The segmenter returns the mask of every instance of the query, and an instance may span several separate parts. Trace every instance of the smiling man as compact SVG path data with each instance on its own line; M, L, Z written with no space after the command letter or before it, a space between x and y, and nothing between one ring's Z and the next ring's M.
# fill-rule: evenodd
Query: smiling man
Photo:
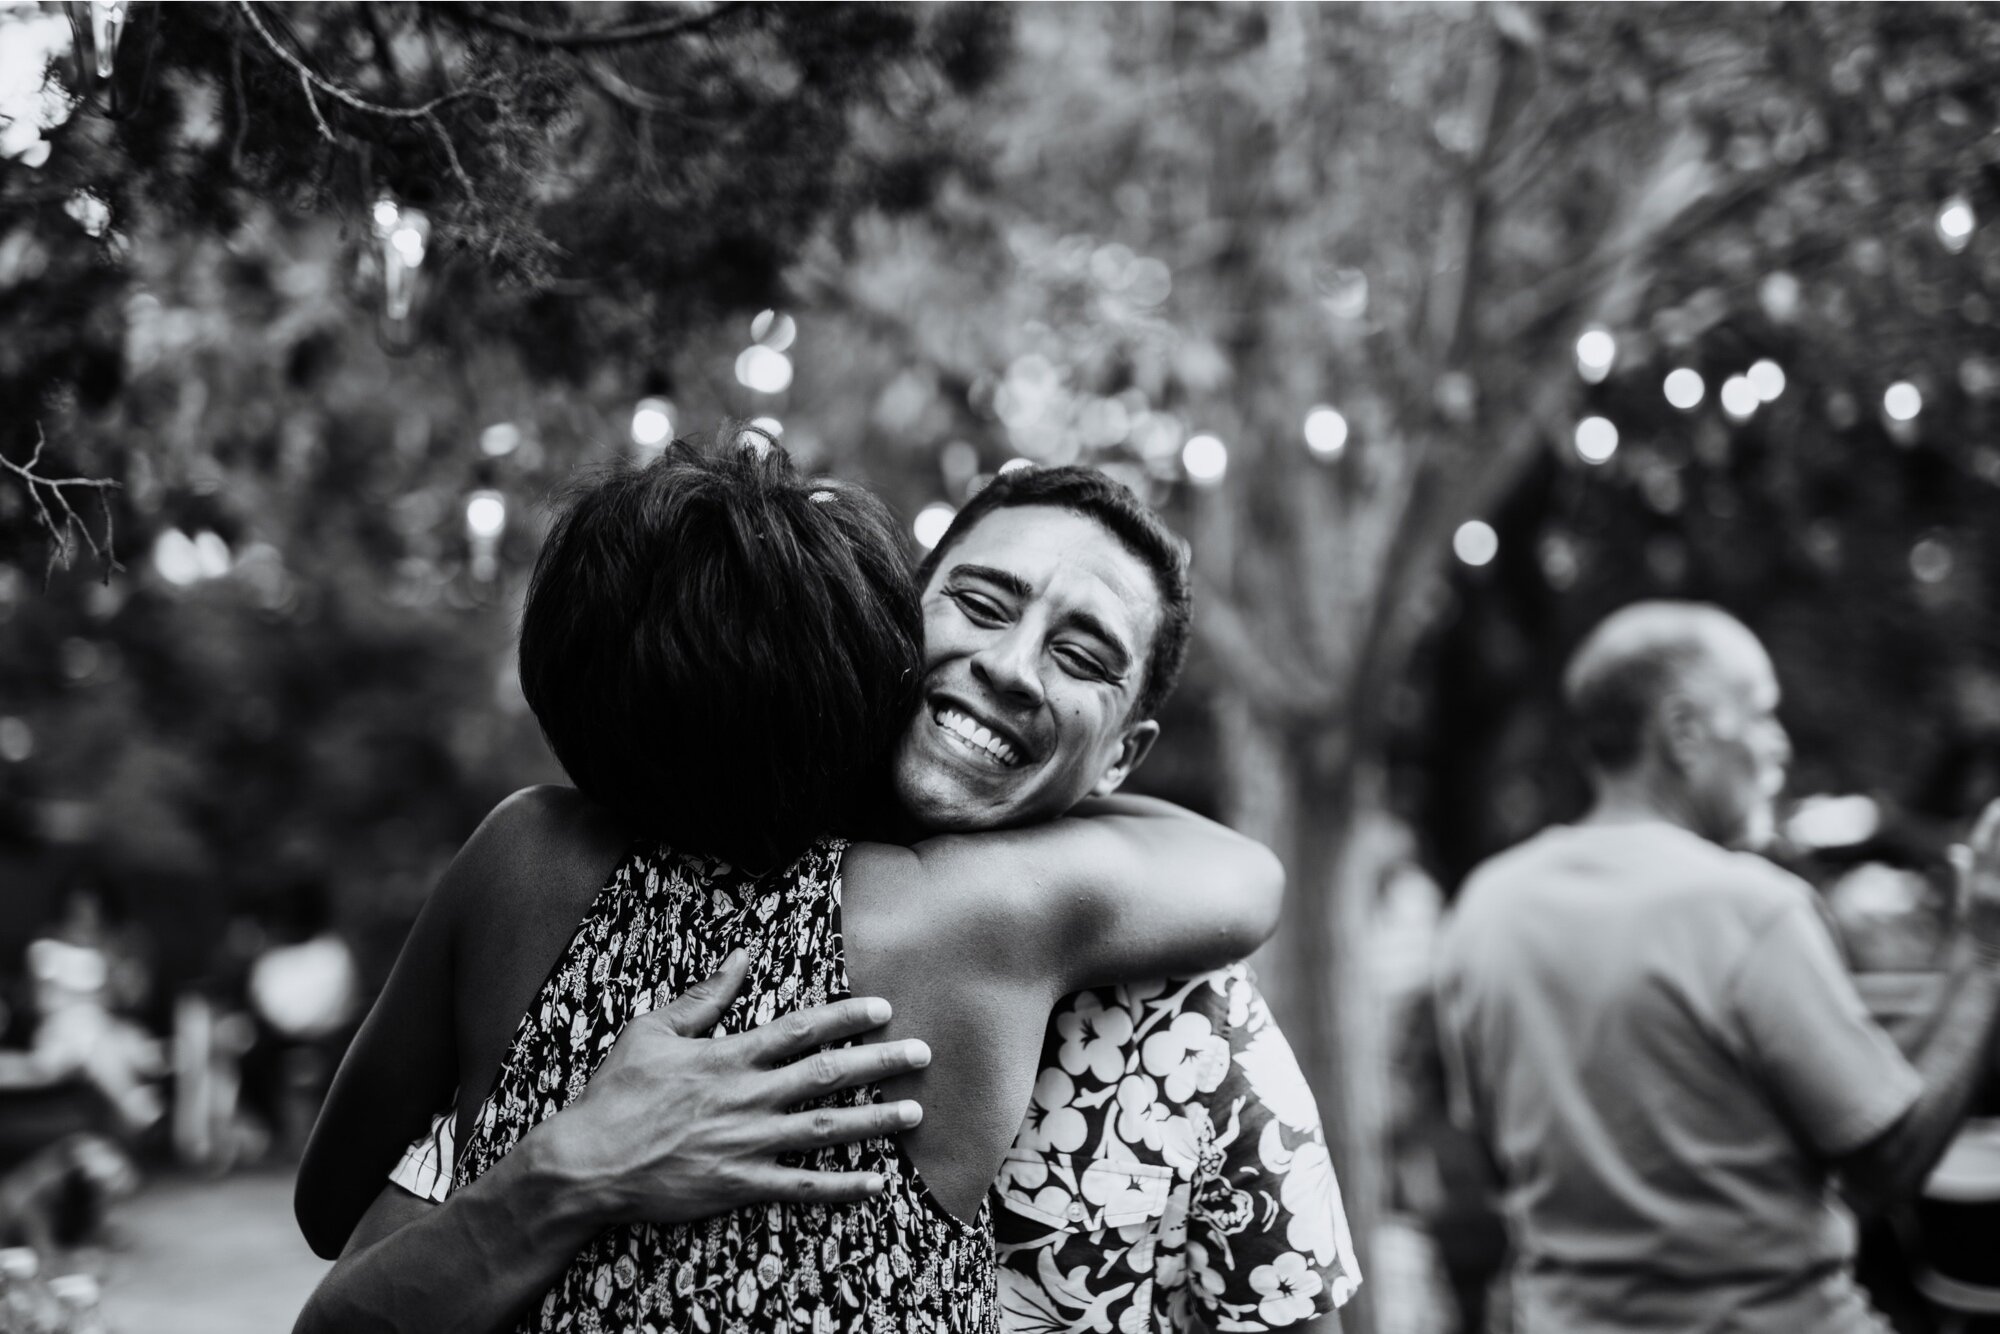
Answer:
M926 832L967 831L1034 823L1061 815L1085 796L1110 794L1145 756L1160 730L1152 716L1172 683L1157 665L1137 656L1150 646L1154 659L1177 662L1186 643L1188 610L1183 576L1154 574L1147 565L1179 559L1164 531L1151 535L1160 548L1147 558L1134 553L1093 513L1013 497L1073 491L1095 498L1105 479L1084 470L1057 469L999 481L973 501L922 569L927 663L924 699L929 725L921 719L907 732L895 766L896 795L910 820Z
M1048 1025L1031 1103L990 1198L1002 1273L1003 1326L1013 1331L1118 1330L1131 1334L1206 1326L1247 1332L1299 1325L1338 1306L1360 1281L1317 1112L1297 1063L1242 965L1205 975L1082 992L1059 1001ZM922 704L896 754L894 786L911 838L1034 824L1060 817L1088 798L1109 798L1146 755L1160 731L1154 714L1176 684L1187 646L1191 603L1181 544L1129 490L1091 469L1070 467L1005 473L967 504L921 568L926 642ZM391 1179L414 1195L443 1202L451 1179L451 1122L445 1118L412 1149ZM954 1095L969 1100L951 1119L999 1118L1003 1138L1023 1109L970 1103L976 1091L933 1087L925 1094L926 1118L903 1138L920 1159L934 1117ZM690 1149L671 1164L681 1179L703 1178ZM604 1194L617 1183L579 1178L569 1195ZM932 1049L947 1049L960 1035L924 1032ZM716 1208L763 1199L754 1189L737 1191ZM885 1104L907 1094L895 1079L881 1083Z
M992 1195L1004 1326L1010 1330L1178 1331L1196 1326L1256 1332L1304 1323L1344 1302L1360 1281L1317 1111L1303 1075L1243 964L1203 976L1085 991L1062 999L1051 1016L1032 1102ZM970 501L923 564L926 657L924 712L906 736L896 762L896 794L912 821L927 831L985 829L1044 821L1116 790L1150 750L1187 646L1191 606L1181 545L1130 491L1091 469L1068 467L1006 473Z

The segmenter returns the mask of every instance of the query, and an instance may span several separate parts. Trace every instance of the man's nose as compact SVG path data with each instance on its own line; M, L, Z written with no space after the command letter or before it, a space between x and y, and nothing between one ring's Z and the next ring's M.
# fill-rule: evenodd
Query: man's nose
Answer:
M976 676L997 695L1019 702L1039 704L1043 697L1033 636L1017 631L998 636L971 657L971 665Z
M1774 722L1771 727L1768 749L1771 760L1776 766L1789 767L1793 756L1792 747L1787 730L1780 724Z

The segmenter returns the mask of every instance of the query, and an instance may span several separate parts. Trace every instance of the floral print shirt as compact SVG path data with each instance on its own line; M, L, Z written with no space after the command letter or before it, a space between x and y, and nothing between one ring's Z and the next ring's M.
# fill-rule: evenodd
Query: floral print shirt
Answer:
M1315 1102L1292 1052L1243 964L1198 977L1083 991L1061 1001L1052 1019L1030 1108L991 1196L1000 1273L1001 1324L1011 1334L1150 1334L1191 1329L1194 1316L1219 1333L1281 1329L1312 1319L1345 1302L1361 1281Z

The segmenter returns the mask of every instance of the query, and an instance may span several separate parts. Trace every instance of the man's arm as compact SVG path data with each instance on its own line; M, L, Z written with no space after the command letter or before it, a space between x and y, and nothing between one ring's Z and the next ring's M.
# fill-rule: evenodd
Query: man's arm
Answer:
M1966 928L1964 939L1957 943L1955 964L1937 1017L1913 1058L1923 1089L1907 1113L1881 1135L1837 1161L1844 1184L1860 1205L1878 1208L1917 1191L1961 1125L1992 1048L2000 1005L2000 801L1983 812L1968 849L1956 859L1961 885L1961 909Z
M1187 1223L1190 1241L1200 1241L1212 1269L1207 1281L1190 1287L1191 1306L1209 1328L1254 1331L1278 1327L1338 1334L1337 1308L1349 1300L1361 1281L1339 1187L1312 1092L1294 1054L1245 968L1227 973L1227 998L1214 1014L1229 1035L1229 1069L1214 1089L1199 1094L1223 1152L1202 1157L1203 1170L1194 1181L1194 1198L1212 1203L1192 1211ZM1248 1207L1216 1207L1225 1200Z
M533 1129L489 1171L435 1207L393 1186L382 1190L295 1325L295 1334L347 1331L485 1331L507 1327L548 1289L573 1257L604 1228L635 1221L685 1222L755 1202L846 1201L878 1194L884 1183L873 1173L824 1173L778 1167L776 1154L900 1132L918 1123L921 1111L910 1101L803 1113L784 1110L825 1093L904 1074L929 1062L922 1042L880 1043L817 1051L826 1044L872 1030L889 1019L887 1002L857 998L790 1014L748 1033L704 1040L742 983L747 963L739 950L709 980L629 1025L576 1103Z

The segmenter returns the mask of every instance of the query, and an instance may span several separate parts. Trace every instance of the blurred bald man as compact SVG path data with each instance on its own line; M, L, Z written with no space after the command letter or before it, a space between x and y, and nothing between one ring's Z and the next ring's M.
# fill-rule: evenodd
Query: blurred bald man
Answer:
M1986 811L1960 864L1964 927L1941 1011L1911 1061L1868 1017L1805 883L1746 850L1768 837L1790 754L1772 661L1747 627L1715 607L1650 601L1618 611L1589 636L1566 671L1565 693L1591 767L1596 802L1579 825L1553 828L1481 866L1468 881L1442 937L1437 976L1439 1022L1456 1112L1489 1149L1500 1178L1513 1249L1516 1334L1598 1330L1880 1334L1888 1330L1852 1280L1854 1226L1832 1189L1837 1178L1851 1198L1871 1207L1918 1188L1963 1116L2000 1008L2000 802Z

